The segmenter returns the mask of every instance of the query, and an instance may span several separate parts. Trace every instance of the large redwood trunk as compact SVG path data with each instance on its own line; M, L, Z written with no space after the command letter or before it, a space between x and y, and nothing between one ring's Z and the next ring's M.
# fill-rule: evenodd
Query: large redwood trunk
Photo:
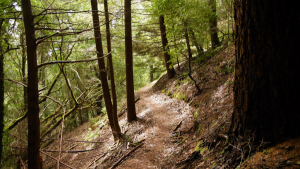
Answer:
M35 36L35 32L33 19L30 0L22 0L22 8L23 12L24 22L26 37L27 52L28 74L28 84L27 88L28 106L28 168L40 169L40 158L39 154L40 142L40 124L39 117L38 84L38 78L37 57L36 48L37 48Z
M168 78L170 79L174 77L176 73L175 72L174 68L172 67L171 69L170 66L171 64L169 62L171 57L170 56L168 52L169 48L168 46L168 42L166 34L166 28L164 22L164 16L160 16L159 19L161 35L162 43L164 54L165 63L167 71Z
M107 74L105 68L105 64L104 59L99 59L98 62L99 69L100 73L100 77L103 90L104 99L108 116L110 127L111 125L112 132L115 140L118 140L120 137L120 129L119 125L114 123L112 104L109 89L107 78ZM103 49L102 45L100 28L98 12L97 0L91 0L91 2L93 21L95 40L97 53L97 57L103 57Z
M125 44L126 64L126 81L127 101L127 118L128 122L130 122L136 120L136 114L134 96L134 91L133 72L133 63L132 44L132 39L131 20L131 0L125 0Z
M2 143L4 123L3 124L4 116L4 53L3 55L4 51L2 45L0 48L0 159L1 161L2 153L2 147L3 149ZM1 19L0 22L0 38L2 38L2 27L4 20L5 19ZM1 40L0 43L2 42Z
M300 77L300 59L299 55L300 37L299 27L300 15L297 1L265 0L235 0L235 27L236 33L235 38L235 49L236 57L234 91L234 110L230 131L235 136L241 136L245 139L253 139L255 144L260 144L264 142L276 143L283 138L300 136L300 106L299 102L300 90L298 81Z

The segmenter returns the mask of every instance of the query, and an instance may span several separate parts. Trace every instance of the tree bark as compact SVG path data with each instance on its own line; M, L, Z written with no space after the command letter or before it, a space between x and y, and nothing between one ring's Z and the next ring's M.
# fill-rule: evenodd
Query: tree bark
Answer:
M300 19L300 15L297 2L293 1L269 0L264 1L258 0L235 0L234 6L235 12L235 53L236 57L234 91L234 110L230 129L231 133L234 137L241 136L245 139L253 139L255 144L260 144L264 142L276 143L283 138L300 136L300 112L300 106L299 102L300 90L298 80L300 76L300 71L299 67L300 63L299 50L300 28L299 23Z
M24 38L24 34L23 32L20 36L20 42L22 49L22 82L23 84L27 84L26 79L27 81L26 74L26 45L23 43L25 42ZM27 110L27 89L24 85L23 87L23 91L24 103L24 112L28 111Z
M153 82L154 79L153 74L153 64L151 62L149 66L150 68L150 82Z
M99 58L98 63L100 74L101 82L103 90L104 99L108 116L109 121L115 141L119 139L119 136L117 130L114 126L116 126L114 123L113 117L113 113L111 100L108 83L107 78L107 74L105 70L105 64L104 59L100 59ZM91 2L93 21L94 30L95 40L97 53L97 57L103 57L103 49L102 45L100 28L98 12L97 0L91 0Z
M191 61L192 57L192 53L190 47L190 43L189 39L188 30L187 22L185 22L185 35L187 47L188 53L188 57L189 55L188 60L189 71L188 75L190 78L194 83L196 88L197 88L198 94L202 92L201 91L198 85L197 84L197 83L191 75L192 74Z
M99 95L96 99L96 114L99 115L102 113L103 113L102 110L102 106L103 108L102 104L103 98L103 94ZM93 66L94 71L97 78L101 81L100 74L100 72L98 71L96 66ZM100 89L101 87L101 83L98 83L98 88Z
M28 105L28 168L40 169L40 157L39 153L40 143L40 123L39 116L38 83L38 79L37 56L36 49L37 47L36 42L34 25L32 12L31 8L31 4L30 0L22 0L22 8L23 12L24 22L26 37L27 53L28 73L28 85L27 89Z
M115 85L114 76L114 71L112 58L111 49L111 42L110 29L110 25L108 9L108 5L107 0L104 0L105 15L106 25L106 31L107 49L108 53L109 53L107 58L108 60L111 84L112 97L113 103L113 113L114 127L116 130L118 136L121 136L121 130L118 122L117 109L117 101Z
M127 100L127 117L128 123L137 119L136 114L135 106L134 91L133 71L133 63L132 44L132 38L131 19L131 0L125 0L125 44L126 64L126 80Z
M217 29L218 31L217 25L218 21L217 23L216 5L216 0L209 0L209 5L212 11L212 14L209 19L209 26L210 30L209 30L211 38L211 44L213 49L219 46L220 46L220 42L218 36L218 34Z
M2 153L2 147L3 149L2 143L4 123L3 124L4 116L4 61L3 48L4 47L0 46L0 159L1 161ZM2 41L2 27L4 20L5 19L1 19L0 22L0 44Z
M176 73L175 72L174 68L172 67L171 69L170 66L171 64L169 62L170 58L171 58L168 52L169 51L168 42L166 34L166 28L164 22L164 16L161 15L159 18L160 27L162 43L164 53L165 63L167 71L168 78L170 79L174 77Z
M192 40L197 50L198 56L200 56L204 54L204 50L203 50L202 46L199 45L195 36L195 34L192 28L189 28L189 31L191 35Z

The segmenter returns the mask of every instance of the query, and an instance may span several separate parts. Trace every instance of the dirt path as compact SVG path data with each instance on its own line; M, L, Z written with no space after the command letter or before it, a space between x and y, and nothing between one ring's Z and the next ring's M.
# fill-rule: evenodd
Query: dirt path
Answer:
M136 94L140 99L136 104L136 107L138 120L129 124L126 120L126 112L119 120L121 128L128 142L133 143L145 139L144 144L119 164L117 168L170 168L174 163L171 161L173 152L180 150L178 143L185 139L180 137L172 138L174 129L182 120L182 123L176 131L182 131L191 128L193 124L193 110L187 103L169 97L159 92L154 93L150 91L151 84L139 90ZM125 144L114 144L110 129L107 125L101 129L100 128L103 123L98 125L97 129L91 129L90 123L88 122L85 124L78 127L72 131L67 133L62 137L66 139L78 140L100 141L103 143L91 143L63 142L62 150L67 151L87 150L96 148L95 150L79 153L62 153L61 157L61 161L75 168L105 168L109 167L125 154L133 148L129 145ZM48 157L43 157L44 161L44 167L49 168L56 168L56 162ZM44 150L59 150L59 144L57 140ZM57 159L58 156L58 152L47 152ZM66 168L66 167L60 164L60 168ZM95 136L91 139L87 139L92 136Z
M183 130L192 127L193 123L193 112L192 108L188 106L188 104L183 101L179 101L166 96L158 92L154 93L150 92L148 85L140 90L137 94L141 99L136 103L137 109L137 115L139 119L128 127L128 134L131 135L135 133L135 140L140 140L145 139L144 145L135 152L125 161L119 165L119 168L160 168L167 165L171 162L170 158L173 152L177 151L179 147L177 142L171 138L174 129L182 120L179 130Z

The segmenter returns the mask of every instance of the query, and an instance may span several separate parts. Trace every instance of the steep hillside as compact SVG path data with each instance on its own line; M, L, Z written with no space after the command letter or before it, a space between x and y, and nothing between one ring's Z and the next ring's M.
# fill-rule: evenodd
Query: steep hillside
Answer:
M234 65L234 51L232 45L225 45L213 52L207 52L206 57L196 57L192 59L192 76L201 90L200 94L197 90L194 83L188 76L188 62L181 63L179 67L175 67L177 76L169 80L164 75L157 81L139 90L136 94L137 101L136 105L138 120L130 124L126 122L126 107L119 112L119 117L120 125L124 134L124 139L120 142L114 144L110 129L107 124L107 120L106 116L100 116L68 133L63 134L62 149L60 159L65 165L61 164L61 168L69 168L65 166L68 165L74 168L110 168L115 164L115 168L182 168L196 166L201 168L215 165L219 158L216 154L220 155L226 142L226 136L225 134L229 127L232 110L232 103L233 99L232 90ZM56 159L59 154L59 141L55 140L54 142L43 150ZM44 168L55 168L57 162L47 156L43 156Z

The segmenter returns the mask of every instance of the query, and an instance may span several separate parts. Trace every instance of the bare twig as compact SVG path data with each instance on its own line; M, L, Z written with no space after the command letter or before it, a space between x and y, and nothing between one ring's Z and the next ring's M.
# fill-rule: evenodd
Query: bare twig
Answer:
M25 169L25 166L19 154L18 156L20 161L22 165L23 169Z
M55 160L58 160L56 159L55 158L40 150L39 151L43 154L44 154L49 157ZM10 133L9 134L11 135L18 138L24 142L26 143L28 142L23 139L17 136ZM59 162L62 164L66 166L67 167L71 168L72 169L76 169L62 162Z
M69 153L80 153L84 152L91 151L98 149L99 149L99 147L97 148L85 150L70 151L61 151L57 150L59 151L53 150L44 150L42 151L49 152L56 152Z
M41 96L39 97L46 97L50 99L54 102L60 105L61 106L63 106L60 102L46 95Z
M100 57L93 59L80 60L68 61L54 61L40 64L39 66L38 64L38 68L48 65L62 63L74 63L87 62L94 61L105 58L106 57L108 57L111 52L110 53L102 57ZM105 71L104 69L103 71Z
M60 141L59 148L59 152L57 164L57 168L59 169L59 164L61 153L62 142L63 132L63 126L64 122L65 110L64 111L61 127Z
M40 150L41 153L53 159L54 160L59 161L57 159L44 152ZM64 166L68 167L72 169L76 169L60 161L59 163L64 165Z
M174 128L173 132L174 132L179 128L182 123L182 121L180 121L180 123Z
M91 162L88 166L87 168L94 164L96 162L101 158L105 156L107 153L102 154L100 157L99 157Z
M96 141L86 141L74 140L62 139L62 141L76 142L80 142L91 143L102 143L104 142ZM57 140L59 139L49 138L44 138L42 139L49 140Z
M135 151L135 150L143 145L143 141L146 139L142 139L144 140L141 140L138 146L137 146L122 157L109 169L113 169L118 166L119 162L120 164L123 159L124 159L130 154Z
M27 87L27 85L17 81L10 79L3 79L5 80L12 81L10 82L16 83L24 87Z

